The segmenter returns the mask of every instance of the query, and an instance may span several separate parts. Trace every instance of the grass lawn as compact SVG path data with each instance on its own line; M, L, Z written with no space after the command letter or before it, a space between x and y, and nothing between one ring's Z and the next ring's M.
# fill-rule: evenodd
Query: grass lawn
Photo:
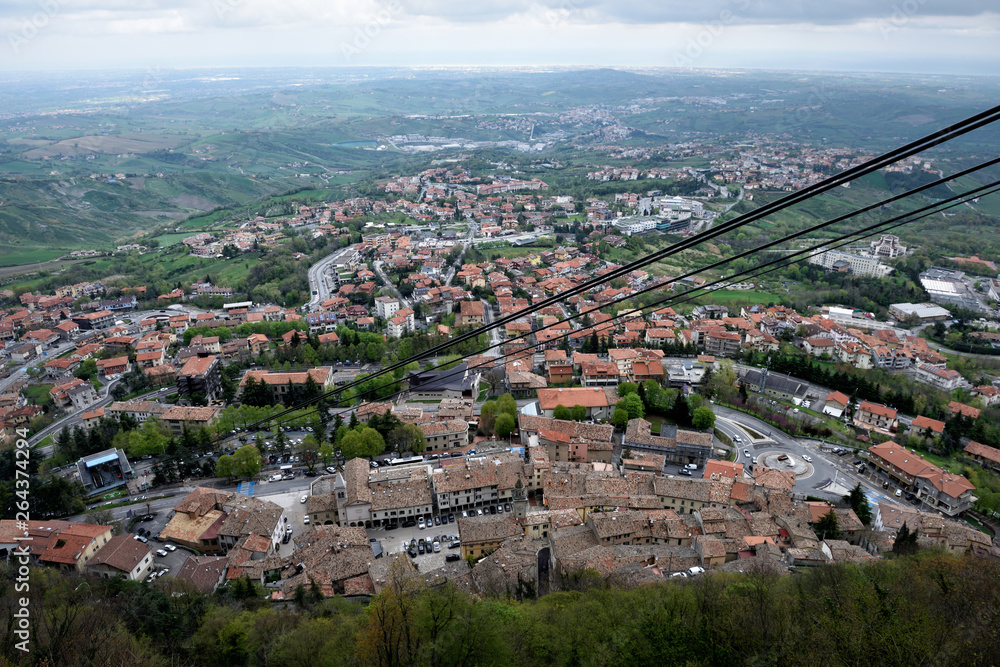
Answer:
M921 450L916 451L922 458L931 463L958 475L962 474L964 467L963 465L951 459L934 454Z
M38 385L33 385L23 390L23 394L30 404L38 404L40 405L51 401L51 396L48 391L55 385L51 384L40 384Z

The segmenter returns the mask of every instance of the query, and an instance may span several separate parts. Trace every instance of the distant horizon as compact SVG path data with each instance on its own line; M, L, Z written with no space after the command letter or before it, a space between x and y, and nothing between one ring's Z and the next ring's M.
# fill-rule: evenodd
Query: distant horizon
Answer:
M836 0L824 3L777 0L632 0L516 0L506 3L471 3L452 0L290 0L280 5L264 0L150 0L136 5L113 0L9 0L0 7L0 72L105 71L121 68L312 67L557 67L661 67L784 70L793 62L796 70L917 74L993 74L1000 63L1000 11L990 0Z
M310 65L295 64L279 65L215 64L160 66L156 71L241 70L358 70L451 70L456 71L469 70L503 69L515 72L573 70L609 70L635 72L649 71L686 73L713 72L763 72L792 74L869 75L891 75L925 77L963 76L975 78L1000 78L1000 69L993 72L960 72L948 71L930 72L924 71L864 69L833 69L750 66L736 67L720 66L678 67L667 65L607 64L563 64L555 63L533 64L498 64L418 64L392 65L388 64ZM151 69L137 66L117 66L113 67L96 67L7 70L0 67L0 76L11 75L64 74L93 73L98 74L118 72L129 73L145 73Z

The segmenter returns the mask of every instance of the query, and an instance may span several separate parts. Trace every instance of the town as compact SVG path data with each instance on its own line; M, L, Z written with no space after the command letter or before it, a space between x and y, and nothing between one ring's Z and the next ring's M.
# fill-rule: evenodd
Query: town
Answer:
M785 573L820 564L867 561L904 548L905 533L954 553L997 554L984 526L995 525L996 503L961 472L971 465L986 479L1000 468L993 411L1000 399L995 379L951 368L944 350L919 332L956 322L948 307L987 308L961 270L936 267L921 275L933 303L891 303L888 321L835 303L806 313L772 303L729 307L711 300L676 308L706 283L705 277L679 279L639 269L535 311L530 307L619 269L614 253L636 239L682 237L710 227L719 211L716 188L701 186L709 201L641 191L582 201L552 193L541 180L481 180L460 169L437 168L385 182L386 200L362 198L300 207L292 218L250 218L227 232L187 236L181 243L194 256L223 258L275 249L298 233L340 245L309 268L310 299L299 307L256 302L234 288L200 281L154 295L147 286L89 282L60 286L50 294L7 291L0 332L7 368L0 405L6 442L26 428L48 485L70 485L73 501L44 507L45 514L78 518L31 521L34 562L76 571L152 582L166 574L206 591L245 577L281 601L314 582L325 596L378 594L397 568L487 595L510 590L528 598L561 589L586 570L625 587L722 570L764 569ZM896 236L886 235L816 263L827 271L883 278L908 250ZM725 180L743 186L785 188L784 182L746 180L751 163L725 166ZM457 338L459 354L409 361ZM23 528L5 519L2 543L10 554ZM636 180L636 170L589 173L591 180ZM204 296L224 300L217 309L194 306ZM157 249L132 244L117 253L157 253ZM955 262L996 271L974 256ZM754 283L723 285L753 293ZM995 342L984 325L980 343Z

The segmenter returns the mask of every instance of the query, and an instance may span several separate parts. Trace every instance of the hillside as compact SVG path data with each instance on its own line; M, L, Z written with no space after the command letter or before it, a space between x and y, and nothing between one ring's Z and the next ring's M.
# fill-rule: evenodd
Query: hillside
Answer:
M531 665L546 667L562 665L873 665L909 667L916 664L969 667L994 664L1000 632L1000 567L995 560L930 553L907 558L809 569L782 578L760 571L737 574L720 573L626 590L605 585L591 570L567 582L570 590L518 601L513 590L506 597L475 599L450 583L429 587L399 572L391 575L381 593L370 599L324 598L305 588L287 603L271 604L260 598L260 587L236 580L214 596L204 596L168 577L151 585L93 578L84 586L77 577L49 569L31 570L32 651L25 658L14 649L12 633L4 634L3 658L19 664L240 665ZM10 566L5 564L4 607L13 608L15 594Z

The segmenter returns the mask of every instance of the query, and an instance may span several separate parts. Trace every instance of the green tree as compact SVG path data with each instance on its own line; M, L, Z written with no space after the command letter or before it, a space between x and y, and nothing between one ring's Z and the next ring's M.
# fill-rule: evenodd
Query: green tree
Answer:
M260 471L262 463L262 458L260 453L256 447L248 444L241 447L234 453L233 458L234 471L238 477L244 477L250 479L254 478Z
M900 556L912 555L918 552L918 548L917 540L919 536L916 531L911 531L905 520L897 534L892 550L895 555Z
M859 482L851 489L850 493L843 497L845 502L849 504L851 508L864 525L870 525L872 517L870 505Z
M217 477L224 478L231 481L236 475L236 469L233 456L224 454L218 458L215 468L215 474Z
M702 430L706 430L714 428L715 420L715 413L707 406L703 406L695 409L692 414L692 425L695 429Z
M625 397L630 394L637 393L638 387L635 383L629 382L621 382L617 387L617 393L619 397Z
M505 413L516 419L518 410L516 402L512 395L506 392L497 399L497 406L498 414L502 414Z
M571 408L571 413L573 421L584 421L587 416L587 408L581 405L577 404Z
M402 455L408 452L419 453L423 451L425 447L425 438L423 432L417 425L411 424L402 424L390 432L386 442L394 449Z
M507 439L513 431L516 425L513 417L506 413L502 413L497 418L495 424L495 429L497 434L500 438Z
M625 430L629 420L629 413L625 406L621 403L616 405L616 406L611 419L613 425L620 430Z
M691 414L688 402L682 395L678 394L675 398L668 414L671 419L680 427L687 427L691 425Z
M559 403L553 410L553 418L561 420L571 420L573 416L571 409Z
M838 519L832 508L815 523L814 528L815 532L820 536L820 539L837 539L840 535Z
M488 435L493 433L494 424L498 411L497 401L493 400L487 400L482 405L480 409L480 419L479 428L483 433Z
M343 455L346 460L357 458L372 458L384 452L385 448L385 441L375 429L365 426L358 430L354 430L347 432L339 443Z
M645 407L641 399L637 393L628 393L621 402L627 412L629 420L644 417L645 413Z

